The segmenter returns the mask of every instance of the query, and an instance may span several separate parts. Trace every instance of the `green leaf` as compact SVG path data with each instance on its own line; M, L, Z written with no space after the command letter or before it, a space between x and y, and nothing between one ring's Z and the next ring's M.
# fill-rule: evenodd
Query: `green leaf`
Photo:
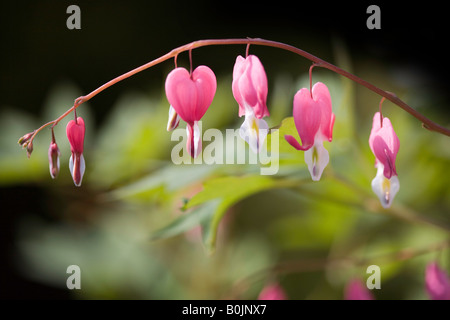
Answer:
M162 187L164 187L169 192L171 192L187 186L206 177L212 173L216 168L215 166L205 165L190 165L186 166L172 165L168 165L156 170L150 174L130 184L114 190L107 195L113 199L121 199L140 195Z
M202 222L202 232L204 244L208 252L214 252L218 226L226 212L230 207L239 201L249 196L265 190L286 185L281 181L277 181L266 176L246 176L238 177L232 176L230 177L222 177L210 180L204 184L204 189L193 197L187 204L185 208L190 208L197 205L205 203L213 203L210 208L216 208Z
M210 217L215 211L220 200L215 200L206 203L196 208L191 212L183 214L178 218L168 225L156 231L151 235L150 240L154 240L167 238L171 237L176 236L187 231L204 222L210 218Z
M195 195L187 204L186 208L190 208L210 200L220 198L225 201L230 202L234 202L262 190L275 186L275 180L266 176L256 176L250 175L248 176L243 176L239 177L235 176L223 177L216 178L205 182L203 190Z

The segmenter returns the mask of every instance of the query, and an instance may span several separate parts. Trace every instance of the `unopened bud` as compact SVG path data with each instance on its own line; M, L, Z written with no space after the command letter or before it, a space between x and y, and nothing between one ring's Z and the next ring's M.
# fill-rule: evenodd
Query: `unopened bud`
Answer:
M26 148L27 152L27 156L29 159L33 150L33 143L31 142L27 142Z
M53 179L54 179L58 176L60 168L60 161L59 156L60 158L60 152L56 142L51 142L50 145L48 152L49 166L50 174Z
M33 135L35 131L28 133L23 136L18 140L18 144L22 146L24 148L26 148L28 145L28 143L30 139Z

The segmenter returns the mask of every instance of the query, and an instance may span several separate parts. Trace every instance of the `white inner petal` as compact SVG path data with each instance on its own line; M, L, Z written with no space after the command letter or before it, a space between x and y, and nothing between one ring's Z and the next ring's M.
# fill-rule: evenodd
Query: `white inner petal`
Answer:
M254 153L258 153L261 151L269 129L267 122L265 120L256 118L253 109L250 107L246 106L245 120L243 124L241 125L239 133L242 139L246 141L249 145L251 149Z
M201 135L198 123L198 121L195 121L193 127L193 136L192 138L189 126L186 126L187 140L186 148L190 150L187 150L191 155L193 158L197 158L200 153L202 149L202 142ZM194 155L191 154L192 143L193 143L194 151Z
M198 125L198 121L195 121L194 124L194 158L198 158L197 157L202 149L202 142L200 134L199 126Z
M314 145L309 149L304 152L304 157L313 181L319 181L323 172L324 168L326 167L329 162L329 155L328 151L324 148L323 144L323 140L316 136Z
M74 172L74 162L73 157L71 154L69 161L69 168L71 173L72 179L73 179L76 186L81 186L82 181L85 170L85 161L83 155L81 155L80 160L80 180L79 184L77 184L75 183Z
M85 161L83 155L81 155L80 160L80 176L81 176L79 185L77 186L80 186L84 175L85 169Z
M395 196L399 190L399 180L397 175L393 176L389 179L386 178L383 173L385 168L381 162L377 162L376 166L377 168L377 172L376 176L372 181L371 185L374 192L378 197L381 203L384 208L389 208L391 205Z
M73 161L73 157L71 154L69 161L69 166L70 172L72 176L72 177L74 180L73 176L74 178L73 171L74 164Z
M178 127L179 121L180 123L180 118L178 114L176 112L174 108L170 104L169 113L167 127L167 131L171 131Z

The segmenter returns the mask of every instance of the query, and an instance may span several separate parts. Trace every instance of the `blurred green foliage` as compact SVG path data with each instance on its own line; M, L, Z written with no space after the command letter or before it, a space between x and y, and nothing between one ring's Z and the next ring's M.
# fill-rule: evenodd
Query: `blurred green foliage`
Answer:
M124 95L111 108L100 127L95 127L89 104L82 105L77 111L86 121L86 171L81 189L74 188L68 168L70 151L65 134L65 126L70 116L57 126L55 134L61 153L61 172L57 180L52 181L48 172L47 152L51 132L45 129L36 139L30 160L15 142L19 137L64 112L80 93L74 84L62 83L54 88L39 119L5 106L0 117L0 183L3 187L33 184L45 190L48 215L57 220L51 223L33 214L33 206L18 228L18 250L17 265L23 274L44 283L65 289L68 265L77 264L81 269L81 290L73 290L74 298L203 299L255 299L265 283L275 279L280 282L290 299L342 299L344 285L353 277L367 278L366 269L369 264L379 265L382 272L382 289L374 292L377 299L426 299L424 284L425 263L437 258L449 270L449 249L414 255L407 259L400 255L404 250L419 252L449 238L450 189L450 138L423 130L415 118L385 101L383 113L391 119L401 143L397 166L401 188L391 209L383 210L369 184L375 175L374 158L368 144L373 115L378 109L379 97L355 84L328 71L314 68L313 81L322 81L330 88L336 120L332 143L324 143L331 157L320 182L312 182L302 155L283 140L286 133L298 137L291 115L293 96L298 89L310 86L307 69L295 79L283 74L277 75L269 94L270 126L279 128L279 172L272 176L261 176L259 164L226 164L222 165L190 164L175 165L170 161L171 150L177 143L166 130L168 106L164 93L151 97L133 92ZM231 92L231 76L219 79L216 98L203 119L203 132L209 128L238 128L242 119L238 118L238 108ZM413 106L421 91L410 92L383 72L368 65L360 76L370 81L383 84ZM336 54L343 69L351 69L350 60L340 46ZM370 69L370 78L364 71Z

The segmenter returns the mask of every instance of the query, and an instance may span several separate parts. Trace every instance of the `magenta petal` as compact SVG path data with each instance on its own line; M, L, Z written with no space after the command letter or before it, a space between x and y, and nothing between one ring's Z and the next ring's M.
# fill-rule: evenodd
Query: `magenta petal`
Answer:
M345 300L374 300L374 298L372 294L362 281L358 279L352 279L348 284L345 289Z
M242 56L237 56L233 71L233 75L232 88L233 95L239 106L239 117L245 115L245 109L244 100L241 94L241 92L239 86L239 80L243 73L245 68L244 64L245 60Z
M215 76L211 69L205 66L198 66L193 72L191 77L188 71L184 68L177 68L170 72L166 80L165 87L167 98L171 106L172 105L176 112L184 121L192 123L201 119L212 102L215 94L217 85Z
M260 293L258 297L258 300L287 300L287 298L286 294L283 289L280 285L276 283L272 283L264 287L262 291Z
M240 56L237 57L233 72L233 77L232 88L234 96L239 105L239 116L243 116L245 113L245 107L253 107L256 118L260 119L265 116L269 116L269 112L266 105L268 90L267 77L263 65L257 57L253 55L250 55L245 59Z
M375 156L377 161L381 162L384 166L384 176L389 179L390 179L392 175L397 175L396 170L395 163L400 143L389 119L384 116L382 121L383 125L381 127L380 117L380 113L378 112L374 115L372 128L369 140L370 147Z
M433 263L428 264L426 268L425 275L425 281L426 289L431 299L436 300L450 300L450 280L446 273L442 270L440 268L436 262L431 262Z
M395 165L395 157L393 153L389 149L385 141L380 136L376 136L373 141L372 144L373 151L378 161L382 163L384 167L384 176L389 180L393 175L397 175Z
M332 133L334 122L335 116L332 112L332 108L331 97L328 89L326 85L318 81L312 88L312 95L313 99L317 104L321 111L321 122L320 126L322 134L331 142L332 140Z
M77 117L77 120L70 120L67 125L66 128L66 134L68 138L71 148L71 152L76 153L82 153L84 148L84 145L85 127L84 121L81 117Z
M194 112L197 99L197 93L195 89L195 84L191 81L189 73L185 68L177 68L170 72L166 80L165 87L167 98L169 102L173 107L178 115L186 122L190 122L194 121Z
M308 149L313 145L307 146L303 146L299 144L299 143L293 136L289 135L285 135L284 137L287 142L293 147L298 150L303 150L303 151Z
M206 112L208 108L211 104L213 100L216 91L217 85L215 74L213 72L209 67L203 66L199 66L193 71L192 76L192 80L195 84L196 89L197 93L197 103L195 107L195 121L200 120Z
M294 102L293 113L295 125L300 137L302 141L303 147L299 150L306 150L310 148L314 143L315 136L320 127L321 121L321 110L316 103L311 97L309 90L304 88L299 90L294 97Z

